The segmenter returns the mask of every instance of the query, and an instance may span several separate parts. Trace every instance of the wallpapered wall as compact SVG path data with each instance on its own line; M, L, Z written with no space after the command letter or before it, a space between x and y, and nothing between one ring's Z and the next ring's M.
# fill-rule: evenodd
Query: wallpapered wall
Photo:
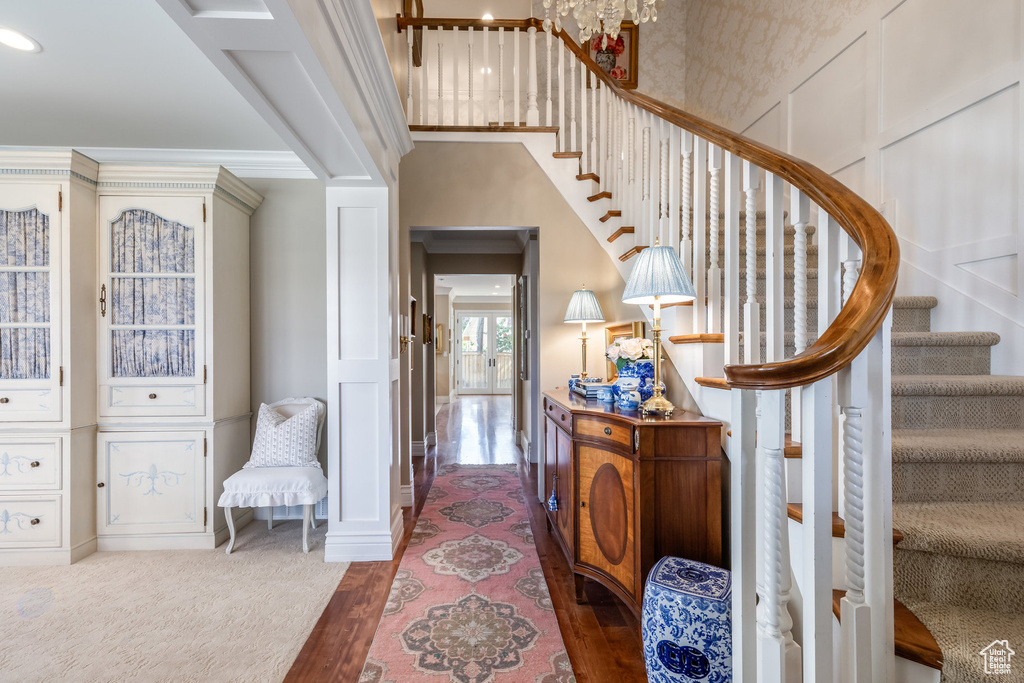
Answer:
M804 63L851 19L867 9L874 0L687 0L685 57L686 63L685 103L690 112L726 125L742 120L758 103L771 94L780 81L797 65ZM666 9L663 14L675 13Z

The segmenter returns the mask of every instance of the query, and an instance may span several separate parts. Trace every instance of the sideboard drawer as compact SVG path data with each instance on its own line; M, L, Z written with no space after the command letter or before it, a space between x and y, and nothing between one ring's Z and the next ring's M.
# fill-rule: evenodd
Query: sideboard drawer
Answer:
M39 548L60 546L61 508L61 496L0 496L0 548Z
M139 385L135 386L110 386L105 388L102 414L113 416L154 414L167 415L200 415L204 413L204 403L205 395L203 385Z
M630 452L634 452L634 439L633 435L634 429L631 425L598 417L582 415L577 415L574 433L580 437L593 440L602 443L623 448Z
M0 491L59 489L61 485L61 438L5 438L0 443Z
M546 413L553 421L557 425L566 431L570 431L572 426L571 421L571 414L553 402L545 401L546 405Z

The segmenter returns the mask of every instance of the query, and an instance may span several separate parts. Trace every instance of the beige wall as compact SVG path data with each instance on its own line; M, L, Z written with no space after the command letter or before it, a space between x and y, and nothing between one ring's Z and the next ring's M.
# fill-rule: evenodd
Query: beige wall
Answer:
M449 397L451 388L450 381L450 360L452 356L449 339L455 336L451 332L451 318L450 313L451 305L448 293L434 295L434 318L435 326L439 324L443 326L443 339L435 342L435 395L437 399L446 401ZM437 354L437 348L442 348L442 355ZM439 402L435 401L435 408Z
M254 428L259 403L270 403L288 397L309 396L327 400L326 351L326 205L324 185L317 180L245 179L247 184L264 196L264 200L250 220L251 395ZM320 460L325 463L326 437L321 447Z
M410 249L410 295L417 300L417 318L414 322L416 332L410 344L410 349L412 356L412 408L410 424L412 443L423 442L425 435L425 419L426 403L424 399L426 385L425 376L429 372L427 354L432 347L423 344L423 316L432 314L433 302L429 300L426 291L426 253L422 243L412 242Z
M539 230L538 327L540 350L539 382L542 390L566 383L570 374L579 370L579 326L562 323L571 293L584 284L596 292L609 324L642 318L637 308L620 303L624 282L609 257L524 148L518 144L421 142L402 162L401 223L405 226L536 226ZM695 405L675 371L667 365L666 380L669 398L678 406L693 410ZM588 367L603 368L603 344L596 343L589 346ZM523 268L521 255L510 255L510 269L498 271L519 274ZM595 337L602 337L599 324L590 326ZM452 272L435 263L435 272Z

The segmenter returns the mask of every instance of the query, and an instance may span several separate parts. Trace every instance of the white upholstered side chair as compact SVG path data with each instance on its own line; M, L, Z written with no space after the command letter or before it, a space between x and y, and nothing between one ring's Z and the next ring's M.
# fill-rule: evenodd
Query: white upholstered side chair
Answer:
M268 507L268 530L273 529L273 507L303 505L303 552L308 553L308 529L316 527L314 507L328 492L328 482L319 466L277 466L271 467L248 467L237 472L225 480L223 493L217 505L224 509L230 536L226 549L227 555L232 552L235 541L235 531L232 507ZM326 405L315 398L288 398L267 406L286 418L291 418L315 404L317 413L314 458L320 447L322 430L326 415Z

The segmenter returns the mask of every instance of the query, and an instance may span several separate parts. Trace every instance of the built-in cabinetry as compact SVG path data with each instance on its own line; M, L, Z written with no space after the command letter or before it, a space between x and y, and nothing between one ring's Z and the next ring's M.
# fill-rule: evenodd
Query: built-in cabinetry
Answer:
M577 599L582 602L585 576L598 581L619 596L638 617L647 573L662 556L677 556L720 566L723 560L722 491L723 460L720 422L679 411L670 418L642 418L595 401L588 402L563 389L544 393L545 433L545 496L554 493L555 505L546 507L549 529L554 533L575 574Z
M70 562L97 549L212 548L227 535L225 519L215 503L224 479L245 464L249 446L249 217L262 199L223 168L98 165L75 152L0 153L0 563Z

